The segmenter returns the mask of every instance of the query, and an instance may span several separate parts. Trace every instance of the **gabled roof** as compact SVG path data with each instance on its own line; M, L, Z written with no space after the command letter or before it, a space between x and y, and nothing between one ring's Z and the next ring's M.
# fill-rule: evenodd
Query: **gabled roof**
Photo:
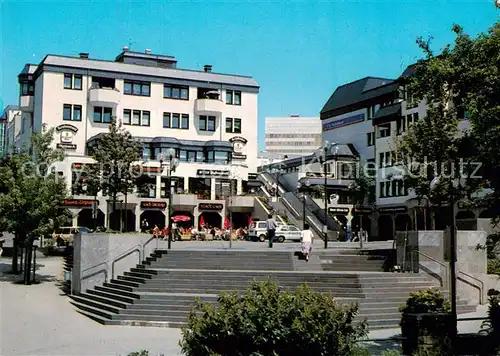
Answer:
M393 79L374 77L366 77L356 81L340 86L336 89L322 109L321 114L329 112L358 103L389 93L394 90L395 86L397 89L397 84Z

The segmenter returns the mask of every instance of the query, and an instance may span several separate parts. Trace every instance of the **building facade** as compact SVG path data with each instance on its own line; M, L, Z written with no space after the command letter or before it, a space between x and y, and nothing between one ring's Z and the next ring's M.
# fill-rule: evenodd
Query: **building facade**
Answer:
M40 132L43 124L56 129L56 146L65 150L67 158L57 169L72 189L72 199L63 204L74 212L74 224L86 226L91 225L93 199L85 195L85 166L94 163L88 152L113 120L119 121L142 146L142 161L137 163L144 174L147 189L122 198L117 210L113 212L106 196L98 196L98 224L115 228L126 210L127 230L138 230L140 221L147 219L149 224L165 225L169 192L167 175L170 171L160 161L160 155L173 148L179 164L172 176L175 186L172 205L173 215L188 215L191 225L197 226L202 223L221 227L230 209L236 221L248 220L253 210L253 197L245 195L253 184L248 176L257 171L257 117L259 84L251 77L213 73L209 65L200 70L185 70L177 68L177 61L174 57L152 54L148 49L143 53L129 51L126 47L114 61L92 59L85 52L76 57L48 55L37 65L27 64L19 75L21 120L21 136L26 122L28 132L21 141L27 142L30 132Z
M265 120L265 151L270 155L282 155L290 158L304 156L312 154L321 144L322 140L321 121L319 117L302 117L298 115L291 115L287 117L267 117Z
M9 147L20 147L15 145L20 145L21 133L21 121L22 113L18 106L14 105L8 105L4 110L0 118L0 157L2 157L9 151Z

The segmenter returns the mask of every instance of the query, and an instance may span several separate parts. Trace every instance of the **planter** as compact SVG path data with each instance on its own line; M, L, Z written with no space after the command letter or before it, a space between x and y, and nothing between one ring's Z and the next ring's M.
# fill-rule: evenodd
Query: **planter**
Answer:
M430 348L435 345L447 346L447 337L451 334L453 326L453 321L452 316L448 313L402 313L401 330L403 338L402 348L404 355L412 355L420 346L424 348Z

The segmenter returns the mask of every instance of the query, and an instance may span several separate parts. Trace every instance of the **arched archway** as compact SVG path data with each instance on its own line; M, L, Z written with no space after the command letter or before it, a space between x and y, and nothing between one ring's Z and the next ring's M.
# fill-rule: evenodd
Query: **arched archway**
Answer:
M125 211L127 210L121 210L117 210L112 212L109 217L109 228L115 231L119 231L128 232L136 231L135 221L136 219L135 213L131 210ZM125 218L127 218L126 224L125 222Z
M97 211L97 218L95 219L93 218L91 209L83 209L78 213L77 220L77 225L81 227L86 227L90 229L94 229L97 227L103 227L105 223L105 216L103 212L99 209Z
M381 215L378 219L378 240L383 241L387 240L391 240L394 238L393 223L392 217L389 215Z
M248 224L251 215L250 213L240 212L233 212L231 215L232 224L232 228L236 229L239 228L243 228L248 227L249 223Z
M400 214L396 216L395 221L395 227L396 231L404 231L411 230L412 228L412 223L411 219L408 214Z
M159 210L145 210L140 216L140 221L146 220L150 228L153 229L156 224L160 230L161 229L165 226L166 219L165 216L163 212Z
M354 215L352 219L352 227L353 231L359 231L361 227L362 227L364 231L371 232L371 224L372 222L370 217L366 215Z
M222 228L222 218L220 214L216 212L204 212L199 216L198 225L200 226L204 225L210 227L215 227Z

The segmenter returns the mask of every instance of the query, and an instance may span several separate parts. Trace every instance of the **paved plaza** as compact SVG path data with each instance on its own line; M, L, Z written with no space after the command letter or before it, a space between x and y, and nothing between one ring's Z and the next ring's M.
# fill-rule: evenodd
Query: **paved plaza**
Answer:
M181 334L180 329L114 326L103 326L78 313L70 303L70 299L60 289L59 282L62 278L62 259L57 257L39 258L40 267L38 274L43 283L31 286L25 286L12 283L12 276L3 272L10 270L10 259L0 258L0 356L27 355L60 355L68 356L123 355L143 349L149 350L151 356L157 355L172 356L181 355L178 343ZM399 343L389 339L400 333L399 329L371 331L369 338L377 341L366 343L373 355L378 355L384 350L391 348L399 349ZM185 242L175 243L175 247L198 248L214 248L229 247L229 242L215 242L207 244ZM478 332L481 321L459 323L460 332ZM264 243L241 243L235 242L233 248L257 249L266 248ZM277 244L277 249L288 249L297 248L297 244ZM486 308L480 306L477 313L460 317L483 316Z

